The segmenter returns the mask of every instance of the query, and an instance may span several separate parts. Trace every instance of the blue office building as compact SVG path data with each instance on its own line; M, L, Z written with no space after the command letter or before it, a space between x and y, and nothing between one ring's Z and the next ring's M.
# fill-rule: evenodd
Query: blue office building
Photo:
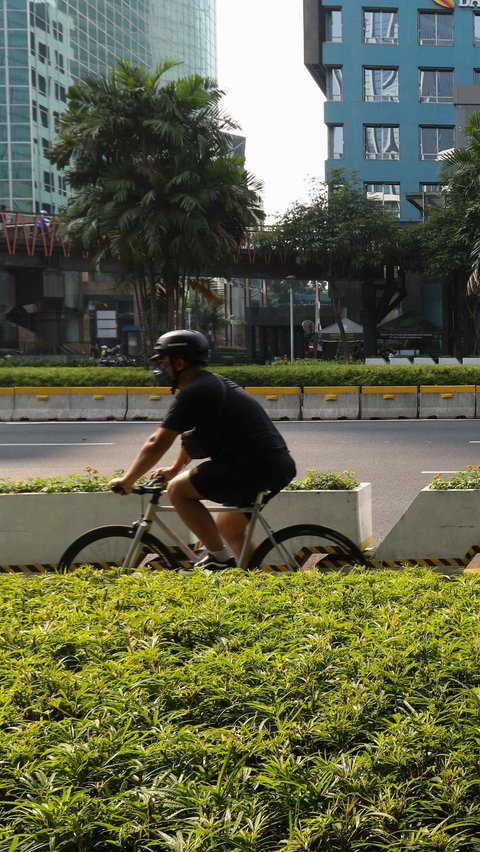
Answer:
M159 60L168 56L181 61L181 65L167 74L165 79L197 73L211 77L216 77L215 0L47 0L0 0L0 196L0 201L10 210L39 210L42 206L49 212L55 211L65 202L67 187L64 177L48 160L47 152L55 137L60 115L66 108L68 86L90 75L107 75L119 57L151 69Z
M439 160L443 151L455 147L458 135L456 105L459 88L480 83L480 0L382 0L375 2L352 0L304 0L305 44L305 63L326 97L324 112L328 133L327 175L335 168L342 167L348 172L354 170L368 193L380 199L403 220L417 220L422 214L422 199L439 189Z

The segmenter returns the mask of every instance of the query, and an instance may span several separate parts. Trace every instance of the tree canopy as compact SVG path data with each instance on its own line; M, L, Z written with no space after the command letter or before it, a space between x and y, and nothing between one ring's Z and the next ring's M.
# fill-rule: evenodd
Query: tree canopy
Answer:
M133 285L147 349L151 346L161 327L173 328L183 324L187 278L207 274L222 275L247 228L256 226L263 219L259 195L261 184L245 170L244 159L234 154L230 134L238 125L218 107L223 94L213 80L195 75L163 84L162 77L176 62L167 59L152 72L122 60L108 77L91 77L69 89L67 110L60 118L58 139L50 151L50 160L64 170L73 192L62 215L64 234L81 250L90 254L97 265L108 260L117 261L122 277Z
M375 275L384 263L399 263L403 242L402 232L397 219L376 200L368 198L363 187L356 184L354 175L348 178L341 169L332 173L328 181L314 183L308 204L297 202L289 208L263 240L263 248L277 248L296 258L299 263L314 261L321 266L323 279L327 280L334 314L345 348L348 353L348 344L341 317L342 295L341 283L363 276Z

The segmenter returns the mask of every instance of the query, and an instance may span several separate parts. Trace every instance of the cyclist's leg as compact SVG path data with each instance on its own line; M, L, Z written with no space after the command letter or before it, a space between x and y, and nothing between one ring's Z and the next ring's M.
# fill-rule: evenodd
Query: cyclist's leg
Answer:
M210 553L221 550L224 545L214 519L208 510L201 501L205 499L209 499L208 495L202 494L196 489L190 480L191 471L187 470L179 474L169 482L167 492L172 504L175 508L178 515L186 525L197 537Z
M245 539L245 533L250 519L242 512L223 512L216 515L216 525L222 538L226 541L236 557L240 559ZM248 555L249 562L256 548L252 542Z

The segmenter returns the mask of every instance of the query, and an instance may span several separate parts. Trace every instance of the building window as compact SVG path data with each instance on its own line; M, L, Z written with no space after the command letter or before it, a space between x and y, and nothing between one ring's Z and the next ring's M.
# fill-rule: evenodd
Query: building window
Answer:
M398 68L372 68L364 67L363 72L363 97L365 101L384 102L398 102L399 98L399 75Z
M441 153L454 147L454 126L426 126L420 128L420 160L437 160Z
M453 45L454 41L454 18L451 12L420 11L418 21L418 34L419 44L424 45Z
M473 72L473 81L474 85L480 86L480 69L474 69Z
M329 159L343 159L344 155L344 130L343 125L330 125L328 128L328 155Z
M327 68L326 79L326 98L330 101L339 101L343 100L343 67L331 67Z
M383 125L364 126L364 157L369 160L374 159L382 160L391 159L397 160L400 158L399 145L399 134L400 130L398 125L387 126Z
M419 96L420 102L429 103L453 102L453 97L454 73L453 69L419 69Z
M66 102L66 89L64 86L57 82L55 82L55 98L64 102Z
M369 199L380 201L385 209L389 210L399 217L400 215L400 184L396 183L365 183L366 194Z
M474 34L473 38L475 47L480 45L480 13L476 12L473 15L473 22Z
M38 54L40 61L44 62L44 63L48 61L49 57L49 52L48 48L46 44L41 42L38 42Z
M46 78L42 75L38 74L37 78L38 84L38 90L42 95L46 96L47 92L47 82Z
M442 185L439 183L425 183L421 182L419 185L420 192L423 194L430 194L434 193L436 194L440 193L442 189Z
M55 188L54 175L50 172L44 170L44 187L45 191L50 192L54 192Z
M49 128L49 118L48 111L45 107L41 106L39 108L41 125L45 128Z
M64 63L64 58L63 54L59 51L55 50L55 66L57 71L64 72L65 68Z
M53 36L57 41L63 42L63 25L61 22L53 21L52 24L52 30Z
M392 44L398 44L398 10L381 9L371 10L363 9L363 39L364 43Z
M325 40L328 42L342 42L342 13L341 9L325 9Z

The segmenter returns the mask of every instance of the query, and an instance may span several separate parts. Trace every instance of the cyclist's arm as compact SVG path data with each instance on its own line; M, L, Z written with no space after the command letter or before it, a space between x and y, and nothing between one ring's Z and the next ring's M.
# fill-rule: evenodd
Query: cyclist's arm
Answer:
M108 486L112 489L117 488L121 488L123 492L127 494L131 491L133 486L137 479L147 472L160 460L170 447L179 433L163 427L159 427L147 440L125 473L121 476L111 480Z
M181 447L176 459L170 466L157 468L151 472L151 477L162 477L168 481L170 481L192 460L183 447Z

